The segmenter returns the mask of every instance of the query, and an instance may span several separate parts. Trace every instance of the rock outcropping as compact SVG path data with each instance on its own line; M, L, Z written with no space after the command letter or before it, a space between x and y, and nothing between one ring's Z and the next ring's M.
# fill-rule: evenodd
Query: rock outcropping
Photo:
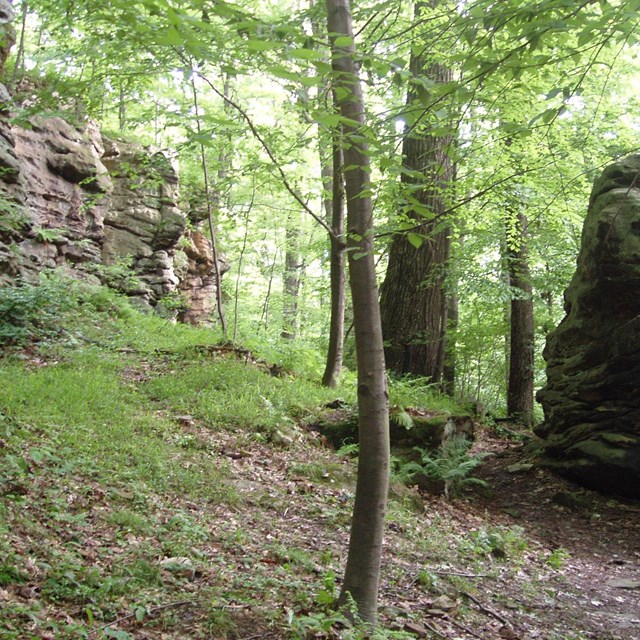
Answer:
M27 126L17 126L11 123L12 102L10 92L0 83L0 286L19 278L33 282L42 270L64 266L77 272L92 273L131 296L145 307L158 307L170 312L178 312L181 320L195 324L210 321L216 298L216 266L209 241L198 231L186 232L186 215L179 207L179 177L176 163L169 152L103 138L94 122L43 116L31 118ZM10 0L0 0L0 72L15 41L12 6ZM229 267L224 261L218 260L217 268L222 275ZM131 268L136 277L130 277L124 265ZM179 300L166 297L178 293Z
M209 240L202 233L186 231L186 215L179 207L179 177L176 163L167 151L149 149L135 144L103 139L94 123L76 127L59 117L32 119L30 128L11 126L6 114L0 116L0 283L12 281L17 275L30 282L41 270L65 266L79 272L89 271L121 289L144 307L157 307L169 294L179 294L182 302L173 301L171 308L178 308L183 321L194 323L208 322L215 305L215 270ZM130 267L136 278L119 278L98 265ZM228 264L218 261L221 274L228 270Z
M584 226L576 272L565 294L565 317L556 330L549 335L544 355L547 362L547 384L537 395L544 409L545 421L534 431L543 438L547 464L593 488L632 497L640 497L640 153L622 159L607 168L594 185Z

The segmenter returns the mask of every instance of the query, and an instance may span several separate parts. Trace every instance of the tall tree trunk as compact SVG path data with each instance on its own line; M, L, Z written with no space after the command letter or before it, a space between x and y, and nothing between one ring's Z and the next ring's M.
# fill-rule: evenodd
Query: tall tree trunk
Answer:
M373 245L369 152L361 132L365 125L363 97L356 66L351 14L348 0L326 0L328 33L331 39L333 79L341 115L349 123L344 125L344 165L350 168L345 174L350 284L353 306L358 377L359 451L358 473L347 563L339 602L346 605L352 597L361 619L373 626L376 622L379 582L389 477L388 397ZM348 43L341 46L335 43L337 38Z
M449 154L453 144L453 135L435 136L429 134L428 125L418 126L406 131L403 142L403 175L409 219L416 222L411 235L402 232L394 237L389 252L389 260L385 280L381 288L381 308L386 360L389 368L399 373L408 373L429 377L434 384L442 382L447 318L447 307L445 287L446 268L450 253L450 230L442 218L446 208L446 192L454 180L453 164ZM430 64L427 60L428 51L413 51L411 55L410 68L413 78L427 77L435 83L451 82L453 76L451 70L439 64ZM420 99L421 95L415 85L410 85L407 98L407 111L417 118L427 115ZM438 3L417 2L415 11L417 20L428 7ZM423 236L423 242L416 248L418 236Z
M285 248L283 282L283 305L281 338L288 340L294 340L297 334L299 290L300 290L301 259L299 247L300 225L299 215L297 221L291 213L287 218L285 233Z
M275 255L273 256L273 260L269 268L268 277L268 285L267 290L263 304L261 316L259 324L264 324L264 330L267 334L269 323L269 311L271 295L277 262L278 262L279 253L279 249L276 248Z
M29 9L29 3L27 0L23 0L22 7L21 30L18 47L16 55L15 65L10 83L11 87L14 88L24 79L25 73L25 44L26 26ZM4 44L8 55L10 46L6 46L11 43L9 42ZM1 65L4 66L4 60Z
M329 337L325 368L322 378L322 385L331 388L338 387L343 362L344 348L344 320L346 304L346 295L344 221L344 183L341 128L332 131L330 136L319 127L319 152L323 193L322 200L326 221L334 233L329 239L330 285L330 299L331 309L330 314ZM318 19L319 13L314 11L315 6L321 4L316 0L310 0L310 8L312 12L311 25L314 38L320 42L324 37L324 27ZM335 91L330 91L333 111L338 113Z
M322 385L332 388L338 387L340 372L342 367L344 344L344 320L346 303L345 294L345 261L344 252L345 246L343 238L344 230L344 181L342 152L338 135L334 134L333 149L332 192L331 201L331 226L336 237L331 237L330 258L331 312L329 338L326 367L322 379Z
M123 84L120 84L119 91L118 117L119 123L119 129L122 133L126 129L127 125L126 98L126 94L125 89Z
M510 320L510 342L509 375L507 397L507 413L509 417L527 426L533 425L534 373L534 316L531 281L526 243L526 219L523 213L519 212L511 215L506 222L506 236L507 264L512 294Z

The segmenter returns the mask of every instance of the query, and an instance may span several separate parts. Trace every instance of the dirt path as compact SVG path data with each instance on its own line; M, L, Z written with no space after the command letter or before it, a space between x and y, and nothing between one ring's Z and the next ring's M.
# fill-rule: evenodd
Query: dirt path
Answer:
M522 466L528 463L521 445L484 434L477 445L480 449L494 452L478 470L476 475L488 482L488 491L476 491L472 500L458 504L464 512L508 525L523 527L526 536L550 552L549 561L558 566L560 572L537 594L530 594L528 601L522 601L517 580L513 582L511 594L499 593L487 584L488 604L501 608L497 602L510 595L514 601L511 610L503 607L504 616L515 630L514 638L591 638L599 640L640 640L640 506L638 502L616 500L582 488L543 469ZM544 632L545 624L548 630L565 628L564 635L556 635L562 631ZM531 573L531 567L524 566L523 571Z

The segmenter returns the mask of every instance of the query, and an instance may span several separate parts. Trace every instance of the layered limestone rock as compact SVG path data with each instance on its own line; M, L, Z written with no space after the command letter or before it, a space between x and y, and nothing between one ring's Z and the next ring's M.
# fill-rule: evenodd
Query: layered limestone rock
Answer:
M185 321L193 323L209 322L215 303L215 268L209 241L202 234L186 231L186 217L178 205L179 176L176 163L167 151L153 150L134 144L102 139L96 125L74 126L59 117L33 119L30 128L11 127L5 114L0 114L0 285L19 277L33 282L42 270L65 266L79 272L89 270L121 289L145 307L155 307L170 294L180 294L182 302L178 307ZM117 279L98 265L130 267L137 277ZM221 260L219 267L223 274L229 267ZM176 302L164 308L176 310Z
M136 295L143 302L151 306L164 296L176 290L180 281L174 270L174 257L177 244L185 232L186 218L178 207L178 175L177 166L168 153L160 151L150 154L140 147L110 141L106 141L103 159L111 177L113 185L107 212L104 219L104 243L102 253L103 262L108 265L123 261L130 262L133 270L139 277L140 284L130 294Z
M544 409L545 419L535 432L543 438L547 464L593 488L628 496L640 497L640 153L627 157L608 167L594 185L584 226L576 272L565 294L565 316L556 330L549 335L544 353L547 364L547 384L537 395Z
M179 179L177 165L168 152L144 148L139 145L102 139L97 126L91 122L74 124L60 117L33 117L25 128L10 124L11 96L6 87L0 83L0 285L20 279L34 282L42 270L65 266L79 273L89 271L121 289L145 306L181 311L184 320L193 323L209 322L215 302L215 267L209 242L201 233L185 234L186 219L178 204ZM0 72L15 41L15 33L11 23L14 16L10 0L0 0ZM119 270L125 277L116 277L120 263L131 267L137 277L128 277L126 269ZM166 297L175 292L181 296L178 304ZM217 268L223 273L229 267L220 260Z

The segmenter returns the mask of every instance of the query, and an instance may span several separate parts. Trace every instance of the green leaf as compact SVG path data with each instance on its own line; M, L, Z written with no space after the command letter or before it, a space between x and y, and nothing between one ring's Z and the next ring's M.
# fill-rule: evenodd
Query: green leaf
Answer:
M332 70L331 64L323 60L318 60L313 62L313 65L316 69L319 74L323 74L331 72Z
M409 243L417 249L423 244L425 239L423 235L412 232L407 233L407 239Z
M311 60L315 61L319 60L323 60L324 56L322 52L312 49L302 48L295 49L291 49L286 52L292 58L304 60Z
M255 51L261 51L278 49L284 46L282 42L275 41L259 40L251 39L247 41L247 46L250 50Z
M338 36L334 41L334 46L339 47L349 47L354 44L353 43L353 38L349 36Z
M159 34L157 38L157 43L161 45L168 46L180 46L183 42L183 38L179 32L175 27L171 27L164 32Z

